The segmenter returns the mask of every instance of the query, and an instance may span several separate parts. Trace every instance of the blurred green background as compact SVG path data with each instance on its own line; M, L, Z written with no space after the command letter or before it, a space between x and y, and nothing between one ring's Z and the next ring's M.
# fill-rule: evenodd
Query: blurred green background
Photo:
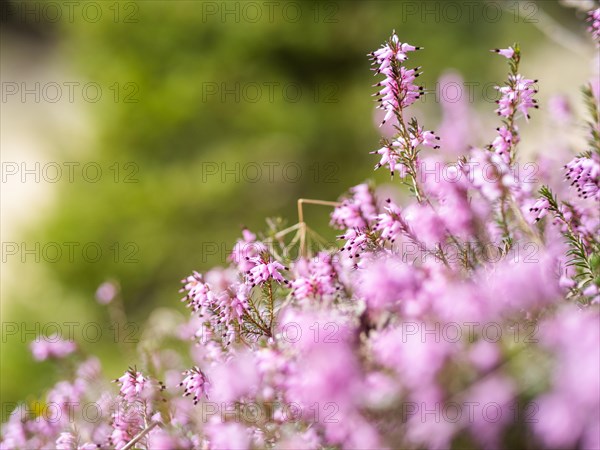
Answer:
M37 183L35 192L13 199L17 210L34 210L25 215L3 209L3 225L11 227L8 240L28 244L55 242L97 243L104 252L97 262L85 261L77 249L73 262L64 255L55 262L3 255L1 390L3 405L41 393L60 376L51 363L35 364L28 349L28 341L49 322L98 322L104 333L98 342L87 342L77 330L75 336L85 350L100 355L109 376L116 377L131 360L120 354L110 330L106 307L95 302L94 291L106 279L119 280L129 321L141 323L157 305L179 307L179 280L189 272L225 264L226 253L238 237L243 224L256 231L265 228L265 217L280 216L295 224L298 197L334 200L349 187L370 178L380 183L390 182L387 171L372 172L379 137L372 98L374 80L366 54L379 47L395 28L401 40L426 48L410 58L424 68L423 83L430 88L447 68L456 69L468 81L501 82L506 73L505 62L487 51L519 41L525 55L523 72L550 85L560 67L568 67L584 81L590 70L586 58L558 45L540 30L540 24L554 19L577 40L586 40L581 13L553 1L521 2L523 16L516 16L516 2L453 3L459 8L447 7L448 2L380 1L283 2L211 2L173 1L77 2L71 17L64 2L52 2L63 8L61 20L53 20L41 2L28 2L32 12L24 14L24 2L3 2L2 24L3 82L71 81L99 83L104 97L96 103L85 101L76 89L75 101L52 105L3 103L3 161L95 162L105 170L99 183L86 182L78 175L74 182ZM428 129L436 129L440 119L439 105L430 100L414 107ZM325 230L329 212L318 207L308 210L308 222L332 240L335 232ZM18 136L44 142L41 152L25 158ZM477 88L474 107L492 122L494 104L483 100ZM6 323L18 323L19 334L7 333ZM3 195L10 196L11 185L3 183ZM222 163L238 175L220 171ZM257 165L263 173L255 183ZM22 330L35 330L24 337ZM119 173L110 170L116 162Z

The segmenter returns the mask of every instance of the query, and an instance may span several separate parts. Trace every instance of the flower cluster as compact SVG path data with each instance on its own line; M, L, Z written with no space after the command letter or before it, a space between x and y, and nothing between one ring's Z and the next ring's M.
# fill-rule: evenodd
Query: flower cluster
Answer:
M420 146L430 147L435 149L439 148L439 138L434 132L427 130L420 126L415 118L407 122L405 116L405 110L424 94L424 89L414 83L416 78L421 74L419 67L412 69L407 69L403 64L408 58L407 53L421 48L400 42L397 36L394 32L389 41L371 55L373 62L375 74L383 74L386 78L374 86L383 88L374 95L378 97L379 108L385 110L385 115L381 125L387 122L390 118L394 118L394 124L397 132L391 141L382 138L381 148L370 153L381 155L380 161L376 164L375 169L385 166L389 168L392 179L397 172L401 178L410 178L413 183L413 188L418 192L418 187L416 183L418 159Z
M263 253L263 255L251 258L247 258L248 261L253 264L252 268L247 271L248 281L251 285L253 287L258 284L262 284L271 279L279 283L289 284L289 281L284 278L281 274L281 272L289 269L275 260L271 260L270 256Z
M591 198L600 201L600 155L595 153L589 157L578 157L574 159L565 166L566 171L565 175L568 181L570 181L572 186L576 187L577 194L584 199Z
M337 279L337 273L332 256L325 251L316 255L316 257L309 260L303 259L299 260L295 265L297 274L295 279L291 285L294 295L299 301L317 299L322 299L330 298L336 294L340 288Z
M529 109L534 108L538 108L537 102L533 97L537 90L533 87L537 81L525 78L518 74L509 76L508 85L498 88L501 95L496 112L501 116L506 117L511 117L517 111L521 112L527 119L530 119Z
M118 389L103 378L98 359L80 360L74 343L32 344L35 359L67 358L70 377L57 383L40 402L58 408L59 421L23 404L16 407L2 428L1 448L117 449L408 448L600 448L600 356L598 349L600 317L600 216L599 209L600 135L597 129L598 99L592 88L585 91L591 117L589 147L565 166L567 182L552 188L545 177L538 196L518 172L520 135L516 124L535 104L533 82L517 72L521 55L518 45L495 51L509 60L510 72L497 109L502 121L492 144L459 142L448 134L452 149L407 114L423 90L413 83L420 70L405 68L409 53L420 48L400 42L395 33L372 57L376 73L385 75L377 95L386 120L395 119L396 135L382 141L377 168L385 165L407 185L414 196L400 203L401 194L365 183L354 186L337 202L319 201L332 206L331 227L342 232L343 245L322 244L316 251L306 246L307 238L318 238L301 217L298 224L285 229L273 220L263 235L244 229L230 256L229 265L185 277L181 291L191 314L189 320L163 308L150 317L132 367L114 381ZM87 420L85 405L91 401L100 408L97 420ZM113 288L101 298L117 298ZM457 131L463 141L468 124Z
M134 369L130 369L121 377L114 381L120 385L119 393L126 401L133 402L138 398L142 398L150 385L150 381L140 372Z
M421 49L417 47L399 41L398 37L394 31L389 41L380 48L370 54L375 74L383 74L386 78L374 86L382 88L375 95L380 103L379 108L385 111L385 115L382 124L395 116L398 111L413 104L423 93L423 88L414 84L416 78L420 75L419 68L408 69L401 64L408 59L407 53Z
M71 354L76 351L77 347L76 342L61 339L57 334L54 334L46 337L40 336L29 345L34 358L38 361L43 361L49 358L63 358Z
M186 376L180 384L180 386L185 386L184 396L188 396L193 395L193 401L196 405L202 397L206 392L208 384L208 380L202 371L198 367L194 367L182 373Z

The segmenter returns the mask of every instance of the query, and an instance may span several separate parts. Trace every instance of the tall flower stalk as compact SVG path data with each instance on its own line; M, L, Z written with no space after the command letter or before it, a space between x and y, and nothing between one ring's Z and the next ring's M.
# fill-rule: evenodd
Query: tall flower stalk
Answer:
M374 95L378 97L379 106L385 113L381 126L390 120L397 132L391 140L382 139L381 143L382 147L373 153L381 155L380 162L376 165L376 169L388 165L392 178L396 172L403 178L407 177L409 185L419 202L423 201L423 193L418 181L419 150L421 145L438 148L437 142L439 138L431 131L426 131L420 126L415 118L405 119L406 109L419 99L424 93L424 88L415 84L416 78L421 76L420 67L409 69L404 65L408 58L408 53L422 49L406 43L401 43L394 32L389 40L379 49L370 54L374 68L375 75L384 75L384 79L374 86L382 88Z

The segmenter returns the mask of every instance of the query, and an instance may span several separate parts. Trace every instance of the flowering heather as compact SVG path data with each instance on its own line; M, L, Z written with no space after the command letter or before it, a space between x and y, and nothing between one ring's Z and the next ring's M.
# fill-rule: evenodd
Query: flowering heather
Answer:
M411 115L411 107L426 92L414 83L421 69L407 66L410 54L421 48L405 43L395 34L370 55L378 81L377 102L394 128L394 135L381 139L375 168L386 167L412 194L405 202L367 182L352 187L336 201L300 199L298 224L282 229L273 220L265 234L245 229L230 254L228 267L193 273L182 280L183 302L188 308L187 320L165 318L165 327L149 321L132 368L113 376L114 384L107 381L96 358L80 361L74 342L34 342L31 347L35 359L57 358L69 375L37 402L59 412L51 417L25 402L15 408L2 429L2 449L58 448L63 449L215 449L536 448L600 448L600 134L597 90L588 85L583 91L588 111L588 144L552 170L564 180L559 188L543 177L534 187L522 172L519 125L535 119L537 82L520 73L521 49L517 44L493 51L508 61L507 83L498 87L497 127L490 142L467 142L469 125L466 115L455 136L447 123L440 137ZM330 207L330 226L337 231L339 245L331 245L304 221L302 206L308 203ZM97 292L100 303L109 303L118 292L108 284ZM592 31L597 39L598 9L590 14ZM84 406L95 404L96 418L91 421Z
M184 372L185 378L180 384L180 386L185 386L184 396L193 395L194 404L197 404L201 397L205 394L207 386L207 382L206 377L198 367L194 367Z
M375 74L383 74L386 78L374 85L381 88L376 94L380 103L379 107L386 112L382 124L395 116L398 112L414 103L423 94L423 88L414 84L415 79L420 75L419 68L407 69L403 64L408 58L407 53L421 49L408 44L399 42L398 36L394 32L389 41L379 49L371 53Z
M40 336L29 345L33 356L37 361L42 361L51 358L63 358L75 352L77 348L75 342L63 340L57 334L46 337Z

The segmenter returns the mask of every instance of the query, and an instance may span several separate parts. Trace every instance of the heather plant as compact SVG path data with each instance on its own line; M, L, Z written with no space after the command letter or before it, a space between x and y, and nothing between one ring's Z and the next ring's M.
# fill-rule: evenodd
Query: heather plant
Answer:
M446 151L442 140L411 114L411 105L427 92L416 84L421 68L408 65L414 52L427 50L405 43L395 34L371 55L378 107L385 113L381 122L394 131L380 140L375 169L385 168L412 192L411 200L403 203L368 183L356 185L337 201L299 199L297 224L287 227L272 219L262 234L245 229L233 248L228 266L190 275L182 280L183 303L189 308L189 319L181 321L165 315L150 321L137 350L137 363L111 382L103 377L98 359L84 354L74 342L50 339L31 344L35 359L56 358L69 374L40 399L19 405L2 428L2 448L117 449L209 448L214 449L278 448L600 448L600 361L599 357L600 249L600 165L599 86L596 80L582 90L588 110L589 144L561 168L565 181L558 187L531 182L522 169L519 126L535 118L537 81L520 73L521 50L518 44L492 51L507 60L509 72L497 104L499 122L494 140L484 148L473 147L456 159L455 150ZM328 243L304 221L304 208L331 208L331 226L340 231L339 245ZM97 294L100 302L114 309L118 288L111 283L101 286ZM598 9L590 14L591 31L597 40Z

